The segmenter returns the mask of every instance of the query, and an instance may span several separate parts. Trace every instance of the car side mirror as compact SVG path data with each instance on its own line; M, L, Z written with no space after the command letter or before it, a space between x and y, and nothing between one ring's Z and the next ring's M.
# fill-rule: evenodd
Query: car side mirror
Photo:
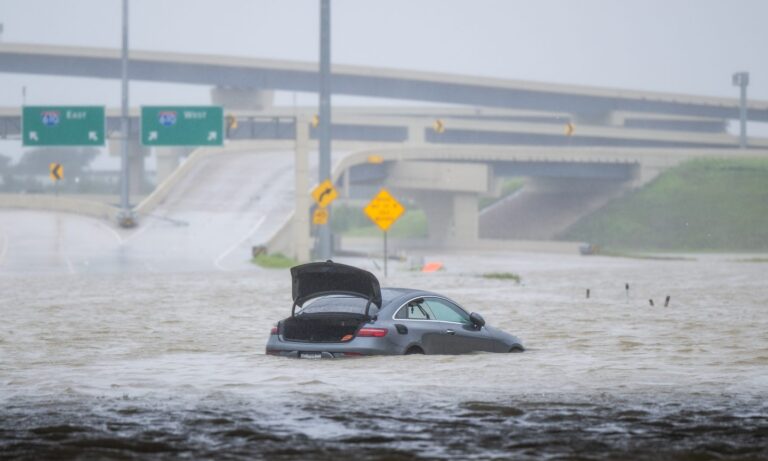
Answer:
M486 323L484 319L479 313L473 312L470 315L470 319L473 324L479 328L483 327Z

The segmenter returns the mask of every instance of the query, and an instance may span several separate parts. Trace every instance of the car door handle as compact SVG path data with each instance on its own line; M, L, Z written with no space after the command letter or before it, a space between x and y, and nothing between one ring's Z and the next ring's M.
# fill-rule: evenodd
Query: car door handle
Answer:
M445 329L445 333L449 335L455 335L455 331L451 329L447 329L446 331Z

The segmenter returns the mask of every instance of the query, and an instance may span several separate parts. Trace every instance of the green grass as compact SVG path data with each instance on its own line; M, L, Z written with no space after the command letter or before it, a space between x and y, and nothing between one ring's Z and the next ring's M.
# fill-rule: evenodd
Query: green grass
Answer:
M487 279L506 280L512 281L518 284L521 282L521 278L518 274L509 272L493 272L489 273L485 273L480 276Z
M252 262L264 268L273 269L284 269L292 267L298 264L297 261L284 255L281 253L276 253L270 255L262 253L252 259Z
M737 259L733 262L746 263L768 263L768 258L762 257L756 257L754 258Z
M655 251L768 251L768 159L698 159L687 162L664 173L643 188L629 193L579 221L560 236L564 239L585 241L616 250Z

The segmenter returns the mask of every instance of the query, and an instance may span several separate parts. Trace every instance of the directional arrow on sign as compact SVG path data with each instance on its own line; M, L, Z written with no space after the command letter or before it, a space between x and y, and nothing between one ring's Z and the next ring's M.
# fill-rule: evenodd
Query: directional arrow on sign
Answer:
M51 163L49 166L50 175L51 179L55 182L60 180L63 179L63 167L61 164L57 163Z
M39 141L38 135L36 131L30 131L29 134L29 139L35 141Z
M319 185L312 191L312 195L318 205L322 208L326 207L338 197L338 193L330 180L326 180Z
M234 116L228 115L225 123L222 106L142 106L141 111L141 139L144 146L221 146L226 138L236 126L237 120Z
M98 141L98 137L96 132L94 131L89 131L88 134L88 139L92 141Z

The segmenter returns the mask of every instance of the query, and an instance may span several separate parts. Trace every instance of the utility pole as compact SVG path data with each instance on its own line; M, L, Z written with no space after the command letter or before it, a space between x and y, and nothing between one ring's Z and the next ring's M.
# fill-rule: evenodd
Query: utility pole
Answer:
M123 227L131 227L135 224L129 201L129 169L128 148L129 134L128 101L129 93L128 78L128 0L122 0L122 94L121 117L121 198L120 202L121 206L121 210L118 219L119 224Z
M330 46L331 42L330 31L330 0L320 0L320 61L319 116L319 183L331 178L331 89ZM327 224L319 226L318 235L318 250L317 255L319 259L324 260L331 259L332 251L331 245L332 239L330 224L331 214L329 205L329 219Z
M747 149L747 129L746 125L747 121L747 87L749 83L749 72L739 72L732 75L732 82L734 86L740 86L740 149Z

